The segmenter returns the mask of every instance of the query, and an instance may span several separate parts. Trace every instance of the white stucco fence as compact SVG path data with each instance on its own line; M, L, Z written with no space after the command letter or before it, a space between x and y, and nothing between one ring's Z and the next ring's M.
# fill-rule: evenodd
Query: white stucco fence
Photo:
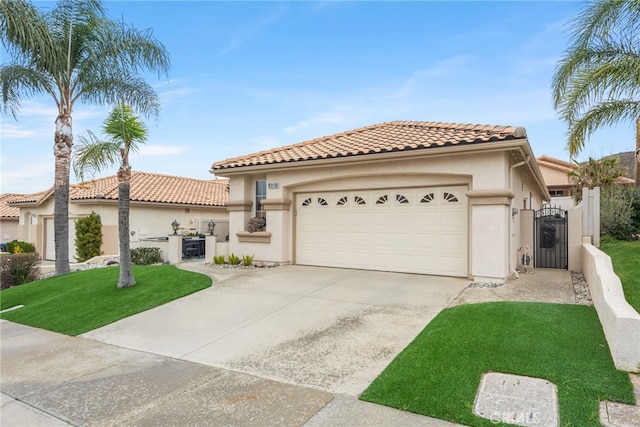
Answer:
M632 372L640 372L640 315L625 299L620 279L614 272L610 257L589 243L583 243L582 259L584 275L589 285L590 292L607 340L615 365L617 369Z

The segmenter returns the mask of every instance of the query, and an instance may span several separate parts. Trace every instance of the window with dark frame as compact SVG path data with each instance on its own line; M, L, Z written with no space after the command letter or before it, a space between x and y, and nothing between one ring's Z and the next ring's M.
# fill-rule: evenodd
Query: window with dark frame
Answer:
M255 217L265 218L266 214L261 204L262 200L266 199L267 195L267 185L266 180L257 180L255 187Z

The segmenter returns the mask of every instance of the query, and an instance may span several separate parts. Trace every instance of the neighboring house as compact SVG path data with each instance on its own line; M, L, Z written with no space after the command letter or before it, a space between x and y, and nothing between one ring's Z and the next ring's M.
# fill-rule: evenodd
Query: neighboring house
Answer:
M571 196L574 194L575 186L569 175L570 172L578 169L578 165L545 155L541 156L536 158L538 165L543 176L551 197L562 197Z
M0 242L5 243L17 239L18 235L19 212L19 208L9 205L8 202L23 195L15 194L0 194Z
M573 197L575 193L576 186L569 175L572 171L576 171L579 167L578 164L568 162L546 155L542 155L536 159L539 167L544 179L551 197L551 204L566 209L574 208L575 204ZM621 176L617 178L616 183L620 185L630 186L634 185L635 181L625 176ZM622 159L627 153L621 153L616 156Z
M227 236L227 214L225 206L228 194L228 180L203 180L133 171L131 177L130 202L130 232L132 241L148 238L163 237L173 233L171 223L176 219L181 225L181 231L191 231L206 232L207 222L212 218L218 225L216 229L217 234L223 233L222 240ZM70 186L69 220L70 230L69 237L70 261L75 261L75 221L94 212L100 215L102 223L103 243L101 250L104 255L118 254L118 177L114 175L76 184ZM46 259L55 260L54 232L54 205L53 188L45 191L11 199L10 206L20 209L20 221L18 233L20 239L34 243L38 252Z
M259 261L468 277L478 281L504 281L518 264L523 244L519 211L523 209L537 209L550 198L523 127L513 127L406 121L395 121L370 126L287 146L213 163L212 170L216 175L230 178L229 217L229 252L253 255ZM250 233L247 228L250 217L266 216L266 230Z

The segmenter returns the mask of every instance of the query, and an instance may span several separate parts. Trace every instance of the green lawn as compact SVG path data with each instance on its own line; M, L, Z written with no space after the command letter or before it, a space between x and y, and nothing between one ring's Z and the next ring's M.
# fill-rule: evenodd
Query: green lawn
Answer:
M10 288L0 292L0 310L24 304L23 308L1 314L0 318L69 335L78 335L132 315L155 307L211 286L211 279L204 275L182 270L170 265L157 265L155 266L134 266L133 271L137 284L129 288L117 289L119 270L117 266L75 272L60 276L53 277Z
M418 336L381 374L362 395L361 399L429 416L473 426L491 426L496 424L472 414L475 396L483 373L493 371L548 379L558 387L561 426L598 426L599 400L611 400L631 404L635 401L628 373L615 370L595 309L587 306L537 303L500 302L459 306L442 311Z
M612 242L602 242L600 249L611 257L615 273L620 277L623 287L625 297L631 306L640 313L640 241L612 241Z

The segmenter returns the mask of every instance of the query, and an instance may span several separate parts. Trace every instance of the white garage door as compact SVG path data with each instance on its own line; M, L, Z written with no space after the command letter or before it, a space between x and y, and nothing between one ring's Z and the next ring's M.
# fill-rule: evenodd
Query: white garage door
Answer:
M466 277L468 273L468 212L466 199L464 195L465 187L439 187L435 188L413 188L335 192L300 193L296 197L296 264L326 266Z
M45 260L55 260L55 245L54 218L45 218ZM69 220L69 258L70 262L76 262L75 231L75 220Z

